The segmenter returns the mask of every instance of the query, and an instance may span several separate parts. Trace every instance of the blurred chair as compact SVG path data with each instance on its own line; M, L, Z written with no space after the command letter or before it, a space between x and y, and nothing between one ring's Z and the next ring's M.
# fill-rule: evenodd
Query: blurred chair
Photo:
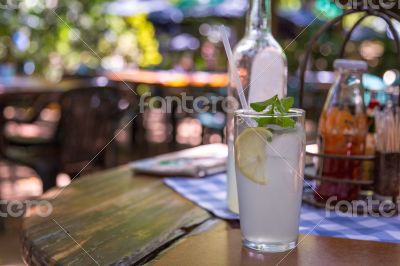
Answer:
M122 117L133 105L133 100L128 92L116 88L104 87L85 88L73 89L58 96L56 100L52 96L47 101L35 102L33 114L29 119L17 122L33 123L38 120L40 113L46 105L55 100L60 107L61 115L52 138L42 139L38 138L34 141L21 138L13 138L5 135L5 126L8 120L4 116L4 107L10 100L10 96L0 102L0 112L3 121L0 120L1 134L0 149L1 153L6 159L32 167L39 175L43 183L43 192L56 185L56 175L61 172L74 176L80 174L83 169L87 170L100 169L111 166L115 161L107 164L105 150L113 146L111 141Z

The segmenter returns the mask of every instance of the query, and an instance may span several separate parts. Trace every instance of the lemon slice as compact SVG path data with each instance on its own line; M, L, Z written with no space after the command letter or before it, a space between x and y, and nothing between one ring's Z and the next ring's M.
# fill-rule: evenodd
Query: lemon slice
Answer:
M267 141L271 141L273 135L271 131L265 128L261 127L255 127L253 128L246 128L237 138L235 142L235 152L236 164L243 175L252 181L259 184L266 184L267 179L266 172L266 161L267 157L266 150Z

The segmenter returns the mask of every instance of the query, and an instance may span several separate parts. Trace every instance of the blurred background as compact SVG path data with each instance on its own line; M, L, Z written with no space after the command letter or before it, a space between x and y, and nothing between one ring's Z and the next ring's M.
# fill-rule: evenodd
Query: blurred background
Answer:
M217 27L222 24L228 27L232 44L236 43L243 35L247 5L247 0L228 1L220 0L119 0L115 1L103 0L88 1L68 0L8 0L3 3L0 15L0 63L2 64L2 76L17 74L42 77L55 83L69 77L90 76L111 70L116 71L130 69L168 69L206 71L226 71L226 57L220 42ZM292 76L296 72L305 46L310 37L323 22L341 14L343 10L330 0L273 0L273 25L274 34L286 51ZM347 49L348 58L359 57L368 61L370 69L378 74L396 62L391 53L392 47L388 45L387 26L383 20L371 17L365 20L354 34L352 44ZM315 51L321 58L315 57L312 67L319 71L331 70L332 59L338 54L339 44L343 37L343 29L349 28L363 14L357 14L347 18L341 27L323 37L321 46ZM289 46L292 40L307 26L307 30ZM3 70L7 64L9 73Z
M219 26L226 25L232 46L243 37L248 0L93 0L89 1L67 0L2 0L0 4L0 105L1 116L0 199L36 197L52 186L67 186L72 178L97 169L111 167L138 159L202 144L224 142L226 116L221 107L214 112L192 114L177 112L165 113L159 108L146 108L142 114L137 108L140 96L150 92L151 97L180 96L184 93L194 96L202 95L210 98L227 95L227 59L219 35ZM272 0L273 34L285 50L289 66L288 92L298 100L299 66L310 38L327 21L341 14L343 10L331 0ZM386 70L397 67L393 39L384 20L369 16L354 32L346 49L346 58L366 60L369 66L368 90L380 92L385 89L384 75L390 79L394 74ZM350 15L335 29L323 34L318 46L313 47L313 57L307 67L304 107L308 112L308 131L315 132L318 118L327 92L334 78L332 62L338 57L345 33L363 14ZM83 118L80 111L84 105L94 110L110 98L116 100L103 108L103 112L116 114L110 121L97 116ZM113 95L97 94L103 90L75 97L73 92L83 88L100 88L116 87L120 93ZM91 143L90 147L80 144L79 139ZM311 132L308 136L310 142L316 138ZM394 21L396 30L400 32L400 26ZM85 122L94 119L94 125ZM50 180L56 174L56 180Z
M61 115L60 103L53 99L56 90L65 91L80 87L96 87L113 86L135 91L136 100L142 95L150 92L152 97L187 94L195 96L204 95L209 98L227 95L227 59L219 37L218 26L226 25L232 46L238 42L244 33L245 16L248 5L246 0L227 1L221 0L97 0L93 1L63 0L10 0L2 2L0 16L0 93L8 94L46 91L39 96L26 95L17 97L15 107L10 99L3 107L3 116L10 121L4 124L4 135L15 138L27 138L34 142L36 138L49 138L56 133ZM216 112L193 114L176 113L168 114L156 108L148 108L116 137L118 153L113 165L128 161L190 146L208 143L224 142L225 113L221 110ZM272 0L273 14L273 33L284 49L288 59L289 69L288 94L297 97L299 84L298 70L308 41L323 23L341 14L343 10L331 0ZM305 106L308 112L309 126L313 131L330 84L333 80L332 63L337 58L344 34L363 14L356 14L347 17L340 26L322 35L319 45L313 47L313 56L307 67ZM369 16L354 32L346 51L346 58L362 59L368 62L370 75L367 90L383 90L385 85L382 78L386 70L396 66L395 47L384 20ZM39 98L47 98L42 105L35 122L19 123L14 118L32 115L32 104L37 102ZM0 176L7 176L7 171L1 168ZM122 117L120 126L130 120Z

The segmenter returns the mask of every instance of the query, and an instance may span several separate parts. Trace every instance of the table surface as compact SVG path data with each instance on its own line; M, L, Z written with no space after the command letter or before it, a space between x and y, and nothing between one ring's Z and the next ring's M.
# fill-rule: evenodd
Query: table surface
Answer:
M50 82L42 78L33 77L27 76L16 76L9 79L0 78L0 94L29 93L36 93L40 94L47 93L61 93L73 89L83 87L102 86L104 85L100 85L104 82L104 77L102 77L66 79L56 83Z
M125 265L138 264L161 265L342 265L391 265L400 261L400 245L396 244L312 236L300 236L298 248L290 252L282 253L264 254L251 251L242 247L238 222L227 222L214 217L164 185L161 178L145 176L134 176L127 165L81 178L63 190L56 190L46 194L44 198L49 199L53 206L52 215L44 218L33 215L24 219L22 235L23 255L26 262L32 265L103 265L116 264Z

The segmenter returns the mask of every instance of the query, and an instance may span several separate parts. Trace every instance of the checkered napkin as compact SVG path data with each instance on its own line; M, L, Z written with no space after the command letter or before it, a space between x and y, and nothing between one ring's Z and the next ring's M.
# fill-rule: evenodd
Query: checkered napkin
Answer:
M363 240L368 240L386 242L400 243L400 215L392 218L364 216L351 217L343 214L338 214L303 204L301 212L301 217L299 231L303 234L307 234ZM229 211L225 203L226 195L226 173L205 177L201 179L183 178L165 178L164 182L173 189L186 198L203 208L208 210L218 217L225 219L238 219L239 216Z

